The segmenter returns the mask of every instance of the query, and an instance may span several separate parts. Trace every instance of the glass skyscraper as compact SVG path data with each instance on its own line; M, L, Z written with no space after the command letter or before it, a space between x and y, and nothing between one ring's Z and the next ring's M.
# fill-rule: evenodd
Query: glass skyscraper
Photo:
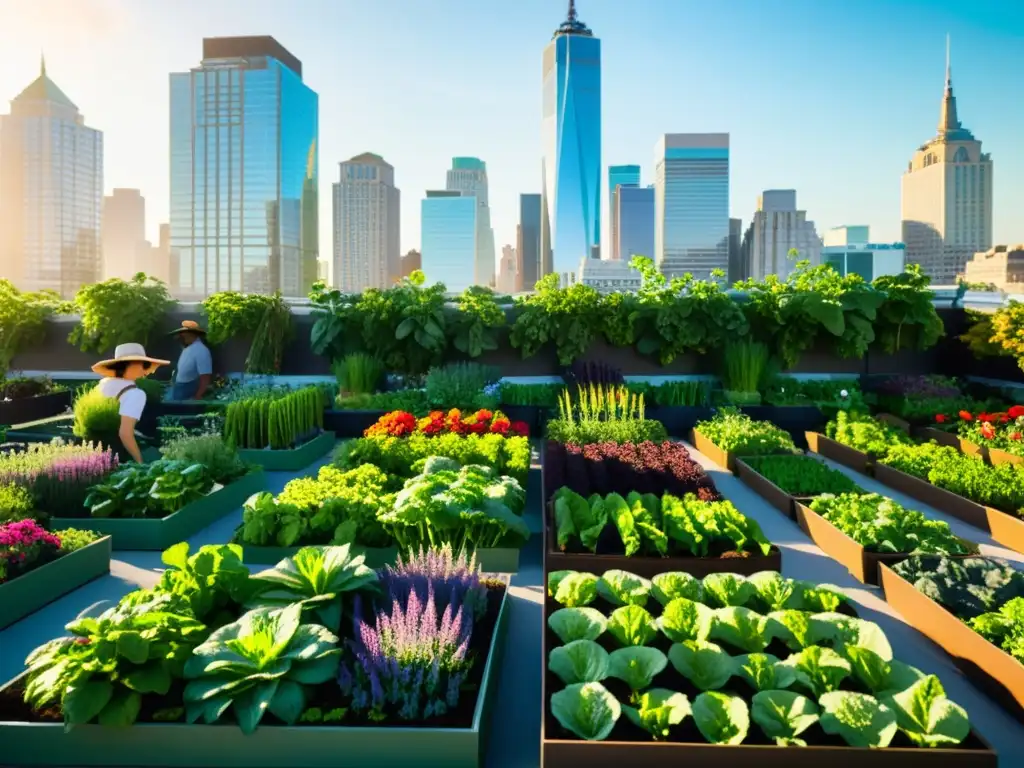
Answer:
M655 263L668 278L690 273L697 279L707 279L714 268L728 271L730 222L729 209L729 134L666 134L657 142L655 162Z
M488 180L485 162L475 157L455 157L452 161L452 168L447 172L446 189L450 191L458 191L465 195L474 195L477 199L479 208L477 222L477 250L473 268L475 285L494 287L495 281L495 247L490 215Z
M519 224L517 228L517 244L518 278L521 291L532 291L543 273L543 265L541 255L541 235L542 203L540 194L520 194L520 209Z
M11 101L11 115L0 116L0 234L0 277L11 280L18 289L29 291L51 289L70 299L81 286L101 280L101 212L103 200L103 133L87 126L77 107L46 74L45 62L41 62L40 75Z
M641 170L639 165L619 165L609 167L608 171L609 185L609 249L610 253L606 253L606 258L619 259L621 255L618 247L619 241L618 207L616 197L616 189L620 186L639 187Z
M581 258L599 255L601 198L601 58L600 40L577 17L574 0L570 0L567 17L543 52L542 152L542 256L551 251L551 270L560 274L575 272Z
M304 297L318 274L318 239L317 158L318 96L302 80L302 63L271 37L204 38L202 64L188 72L170 75L170 246L178 255L178 287L182 298L202 298L217 291L230 290L259 293L278 291L289 297Z
M618 242L613 245L620 260L629 261L633 255L642 255L654 260L655 191L653 187L620 186L616 198L617 208L615 214L618 224Z
M477 254L479 205L476 197L453 190L427 191L421 206L421 256L422 268L428 284L443 282L450 293L460 293L474 283L474 265Z

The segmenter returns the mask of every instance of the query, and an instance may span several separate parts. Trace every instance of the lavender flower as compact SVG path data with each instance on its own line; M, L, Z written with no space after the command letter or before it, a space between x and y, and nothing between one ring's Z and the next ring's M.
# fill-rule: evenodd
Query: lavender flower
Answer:
M432 588L439 604L446 605L453 603L464 606L469 621L475 621L486 612L487 589L481 582L481 574L474 555L468 557L464 551L455 556L451 546L447 544L439 549L424 550L399 558L396 566L384 568L379 574L383 593L397 597L403 604L415 591L421 602L427 599L428 586Z
M449 601L439 616L435 581L428 578L425 583L425 593L422 598L414 586L397 584L407 590L401 594L389 591L390 609L378 609L372 625L363 619L362 597L357 593L353 599L353 637L346 642L347 652L339 670L338 683L344 695L351 696L352 710L366 713L372 721L394 716L404 720L417 720L440 716L457 705L460 689L471 663L468 652L473 622L467 618L462 606Z

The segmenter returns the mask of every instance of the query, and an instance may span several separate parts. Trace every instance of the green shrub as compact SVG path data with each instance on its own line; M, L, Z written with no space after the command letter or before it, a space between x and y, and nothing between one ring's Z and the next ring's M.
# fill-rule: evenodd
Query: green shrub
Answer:
M61 529L57 534L60 541L60 548L61 554L68 554L89 545L101 538L101 534L91 531L72 528Z
M911 439L902 431L868 415L838 411L835 419L829 422L826 428L826 435L833 440L875 458L883 457L894 444L909 444Z
M29 518L33 517L34 504L32 495L26 488L13 484L0 485L0 524Z
M430 369L426 377L425 384L427 400L431 409L445 410L456 408L467 410L475 410L481 408L492 409L497 406L497 396L485 394L484 390L497 382L500 378L500 373L497 368L476 363L460 362Z
M225 485L245 474L248 468L239 457L236 449L226 443L219 434L205 434L201 435L176 437L161 447L160 451L163 458L170 460L203 465L216 483Z
M362 353L354 353L334 362L332 368L337 381L339 396L354 395L363 395L375 393L384 375L383 365L378 359L370 355Z
M80 390L74 402L73 411L74 415L73 434L83 439L108 442L117 437L121 422L118 399L104 396L99 388L95 386L89 389Z

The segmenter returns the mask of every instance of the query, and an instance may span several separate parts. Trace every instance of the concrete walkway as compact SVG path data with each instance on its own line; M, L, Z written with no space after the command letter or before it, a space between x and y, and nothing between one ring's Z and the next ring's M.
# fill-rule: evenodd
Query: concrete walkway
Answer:
M967 709L973 724L1000 754L1000 768L1024 767L1024 727L977 690L959 673L944 652L904 623L883 601L880 590L857 583L844 568L823 554L796 526L729 473L721 469L690 447L695 458L709 471L724 496L761 524L767 537L783 550L783 571L787 576L840 585L858 604L859 614L882 625L898 658L940 677L949 695ZM542 578L541 487L536 455L528 490L526 521L535 535L521 555L520 572L513 577L510 593L511 618L490 731L486 768L536 768L540 765L539 738L541 717L540 684L543 662L540 651L543 595ZM63 633L63 626L82 610L101 600L115 600L131 590L156 583L162 568L158 552L117 552L109 576L95 580L0 633L0 680L8 680L22 670L24 657L36 646ZM889 491L865 477L841 468L867 490L886 494L937 519L946 519L958 534L982 544L983 554L1001 556L1024 568L1024 556L994 545L984 533L945 516L928 507ZM240 508L191 539L193 551L203 544L228 542L241 519ZM315 473L321 462L297 473L268 473L268 490L278 492L290 478Z

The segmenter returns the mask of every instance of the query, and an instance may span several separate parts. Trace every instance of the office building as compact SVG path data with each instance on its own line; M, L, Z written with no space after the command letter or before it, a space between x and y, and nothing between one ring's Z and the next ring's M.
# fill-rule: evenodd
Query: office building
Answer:
M499 262L496 284L496 288L497 292L505 294L511 294L519 291L517 269L518 269L516 248L510 245L505 245L502 249L502 255Z
M956 99L953 92L947 40L946 79L937 134L915 152L902 179L902 232L908 263L918 263L935 284L952 284L973 254L988 250L993 244L992 218L993 208L993 166L990 154L982 152L982 143L959 121Z
M613 260L582 258L579 265L578 282L593 288L602 293L631 292L639 290L642 284L640 272L632 267L628 259Z
M77 107L48 76L42 60L38 77L10 102L10 114L0 116L0 250L0 275L23 291L53 290L70 299L82 286L102 279L101 224L103 197L103 133L87 126Z
M104 197L102 213L101 234L104 279L117 277L127 281L140 271L144 271L141 266L142 261L148 258L150 245L145 239L145 199L137 189L115 188L109 196Z
M765 190L758 199L757 206L744 239L747 244L747 263L744 267L748 277L761 281L768 275L775 275L784 280L789 276L799 261L808 260L815 265L820 263L821 240L817 234L813 221L808 221L806 211L797 210L797 196L795 190ZM789 254L795 250L798 254L795 258Z
M169 225L165 223L159 226L159 241L155 246L148 241L143 241L137 260L138 270L167 284L169 289L173 291L175 287L171 282L171 263L169 247Z
M882 244L870 242L870 228L866 226L841 226L827 231L823 239L824 243L821 252L821 264L829 264L842 275L857 273L867 282L884 275L897 275L904 271L905 244L901 243Z
M634 187L639 187L641 170L639 165L620 165L608 167L609 186L609 241L610 246L608 256L612 259L619 259L621 255L618 245L619 241L618 228L618 205L616 197L616 191L619 186Z
M614 255L612 260L630 260L633 255L642 255L654 260L655 198L655 190L652 185L644 188L618 185L615 197L616 209L611 217L616 223L616 240L613 246Z
M542 200L541 253L544 275L551 271L565 275L575 270L581 258L599 255L601 199L601 42L577 16L574 0L570 0L566 19L555 32L543 55L542 141Z
M414 271L422 270L422 261L420 251L412 249L401 257L401 278L409 278Z
M442 282L450 293L460 293L474 283L474 268L477 251L477 233L479 206L476 197L452 190L427 191L421 205L421 250L422 268L428 283Z
M713 269L728 270L729 226L729 133L709 134L666 134L657 142L655 154L655 261L660 270L670 279L690 272L696 279L708 279Z
M199 299L217 291L230 290L261 293L280 291L287 297L305 297L318 274L317 132L318 128L318 95L303 82L301 62L272 37L204 38L202 63L188 72L170 74L170 217L172 250L178 252L179 290L181 297Z
M729 265L727 273L727 282L731 287L735 282L747 279L748 275L744 260L742 220L737 218L730 218L729 235Z
M369 288L387 288L401 277L400 230L400 191L395 187L394 168L379 156L371 153L363 153L340 164L340 180L333 185L333 226L334 236L333 271L335 287L346 292L359 292Z
M544 260L541 253L542 241L542 194L521 194L519 222L517 229L517 251L519 291L532 291L536 283L548 271L544 271Z
M476 196L479 208L477 219L477 251L473 269L473 278L476 285L493 287L495 282L495 250L493 230L491 226L486 164L478 158L468 157L457 157L452 159L452 167L447 173L446 189L450 191L459 191L464 196Z
M963 277L966 282L974 284L980 283L993 286L998 290L1013 293L1020 293L1024 288L1024 243L1015 245L997 245L983 252L976 253L966 265Z

